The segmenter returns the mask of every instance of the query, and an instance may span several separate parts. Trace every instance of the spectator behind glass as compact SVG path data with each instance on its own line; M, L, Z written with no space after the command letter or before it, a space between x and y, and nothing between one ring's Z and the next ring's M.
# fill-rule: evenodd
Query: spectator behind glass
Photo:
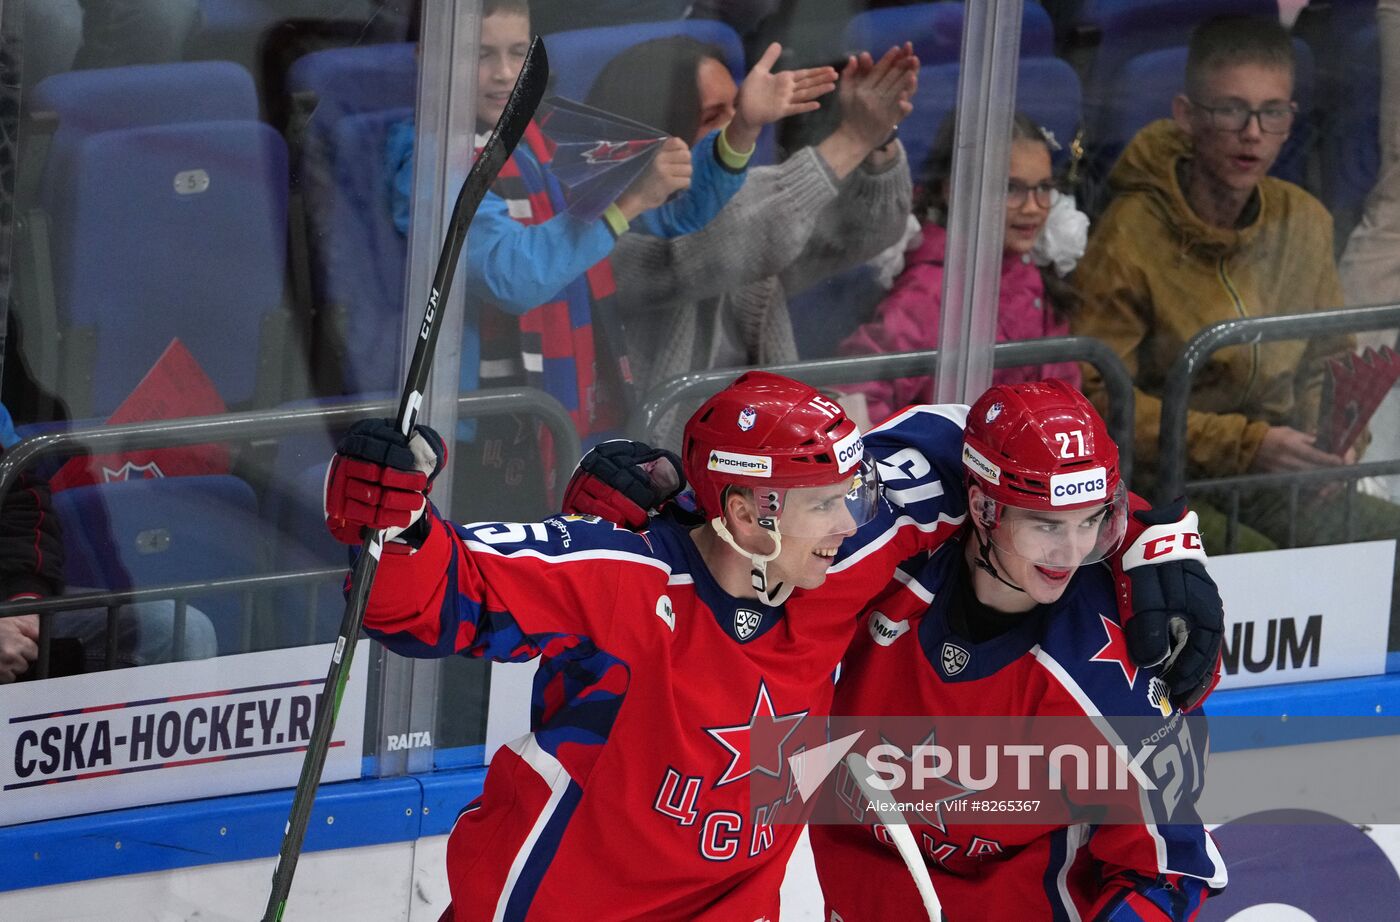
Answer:
M52 509L48 482L24 472L7 495L0 497L0 602L35 600L59 594L63 591L63 548L58 520ZM207 615L187 606L184 648L174 650L174 604L168 600L120 606L115 667L211 657L217 654L214 628ZM108 616L104 610L57 613L54 617L49 676L98 671L106 668ZM28 614L0 618L0 685L34 675L32 668L39 654L39 615ZM0 456L19 441L8 409L0 402Z
M889 50L877 63L867 52L847 59L836 88L841 121L827 139L799 150L781 164L754 168L744 186L704 231L672 239L636 234L620 240L613 258L618 287L617 302L635 372L644 389L695 369L787 363L798 359L787 303L788 294L867 260L900 238L912 195L903 148L891 131L908 114L917 84L918 61L908 46ZM686 38L669 38L638 44L605 66L588 97L589 104L693 138L734 118L736 87L718 51ZM658 427L661 445L679 444L675 412ZM670 93L636 93L636 86L669 86Z
M1075 332L1105 340L1125 363L1136 382L1136 476L1144 493L1158 469L1161 393L1167 371L1187 341L1205 327L1224 320L1325 310L1344 303L1332 255L1333 223L1323 206L1299 187L1268 175L1293 122L1293 49L1287 32L1273 19L1222 16L1196 28L1189 45L1185 93L1173 99L1173 119L1150 123L1130 142L1109 177L1115 196L1094 231L1076 277L1086 302L1071 320ZM1325 357L1354 349L1352 337L1333 335L1239 346L1217 352L1195 381L1191 395L1186 446L1165 446L1185 450L1189 477L1221 477L1252 472L1299 471L1354 463L1354 451L1341 458L1314 446ZM1297 546L1400 536L1400 508L1368 496L1336 497L1305 490L1296 515L1290 514L1287 490L1259 488L1242 497L1239 550L1269 549L1288 540L1290 526L1296 527ZM1224 515L1195 501L1209 551L1224 551ZM1086 365L1086 384L1102 408L1105 395L1096 373ZM1354 513L1350 536L1343 532L1346 506Z
M1074 199L1055 190L1051 156L1053 143L1045 131L1023 113L1013 120L997 323L997 342L1067 335L1068 318L1079 298L1060 275L1068 274L1083 247L1083 235L1087 220L1074 207ZM941 299L947 238L946 217L952 171L955 117L949 114L922 169L915 211L921 222L921 240L905 254L905 268L877 308L875 318L858 328L841 345L840 351L847 355L890 353L931 349L938 346ZM932 379L927 376L886 381L872 381L848 389L864 395L870 419L878 422L905 405L932 401ZM1076 363L1053 364L996 370L993 384L1016 384L1059 377L1078 389L1081 375ZM1052 215L1057 223L1056 241L1068 236L1070 243L1056 246L1057 265L1038 269L1037 263L1049 261L1038 247Z
M484 386L531 385L544 389L566 406L586 447L617 432L623 423L624 397L617 343L596 340L595 327L615 289L609 255L634 224L662 238L693 232L705 226L742 184L759 130L774 120L815 107L815 99L833 88L835 73L829 67L774 74L771 68L782 49L775 43L748 74L731 123L696 140L692 151L683 138L670 137L648 169L599 217L587 221L572 214L562 188L548 169L550 146L536 123L532 123L477 213L465 249L465 273L470 292L462 352L460 386L462 393ZM460 427L459 436L473 442L457 453L457 475L472 477L479 488L472 495L485 505L472 511L472 516L520 517L519 507L498 506L526 478L535 482L553 470L547 451L536 446L533 422L498 416L494 422ZM528 5L521 0L487 0L483 7L476 104L479 132L488 131L503 109L527 51L531 33ZM400 230L407 228L415 127L409 120L391 128L387 144L393 211ZM478 133L478 149L487 138Z

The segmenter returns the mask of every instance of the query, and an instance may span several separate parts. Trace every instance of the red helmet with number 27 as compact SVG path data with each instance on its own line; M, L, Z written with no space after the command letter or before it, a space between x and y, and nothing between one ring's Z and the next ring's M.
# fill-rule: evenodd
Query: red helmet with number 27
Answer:
M984 499L973 511L985 528L994 529L1001 525L1005 509L1029 510L1043 515L1032 518L1039 536L1051 534L1044 516L1104 506L1105 514L1098 524L1097 547L1078 563L1102 559L1120 544L1126 524L1126 492L1119 475L1119 454L1104 422L1087 398L1063 381L1056 379L1023 384L993 386L972 405L965 430L962 458L971 485L979 487ZM1014 551L1033 558L1047 552L1026 553L1032 534L1028 527ZM1003 546L994 532L993 542Z

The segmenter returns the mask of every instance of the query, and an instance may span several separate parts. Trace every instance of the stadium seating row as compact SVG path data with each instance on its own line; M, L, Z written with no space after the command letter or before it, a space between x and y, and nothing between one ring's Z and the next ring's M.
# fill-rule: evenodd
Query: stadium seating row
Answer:
M49 128L43 172L21 230L34 267L19 298L29 322L58 332L40 374L78 417L103 417L121 402L170 339L178 337L192 350L230 406L270 405L286 398L279 384L307 329L289 308L288 234L296 231L292 196L304 199L317 354L336 358L345 393L390 390L396 384L406 249L389 216L383 151L387 127L412 113L418 69L411 44L384 44L314 52L295 61L286 82L300 116L288 142L260 119L256 90L246 69L224 62L197 62L56 75L34 89L31 108ZM261 506L248 483L227 476L132 482L62 490L55 502L66 522L71 583L111 588L259 573L268 548L288 567L336 565L344 557L320 529L318 509L270 495ZM1192 23L1226 5L1201 2L1079 3L1076 35L1097 34L1101 46L1085 79L1053 52L1064 44L1043 7L1026 4L1017 106L1048 126L1064 145L1081 130L1098 144L1101 170L1140 126L1163 115L1184 71L1184 39ZM1341 41L1343 94L1322 85L1309 45L1298 43L1300 127L1280 161L1279 174L1300 182L1320 132L1324 200L1337 207L1357 207L1377 173L1377 33L1372 22L1350 30ZM962 5L943 3L877 10L853 18L846 31L847 47L884 47L908 38L923 61L916 113L900 132L916 170L956 98ZM637 41L680 32L720 45L736 77L745 70L739 37L720 23L683 21L564 33L548 38L558 94L581 99L609 56ZM857 272L798 299L794 312L807 357L828 351L868 304L869 280ZM249 602L232 597L193 600L215 620L221 649L242 649L249 634ZM309 453L280 461L294 496L318 496L322 469ZM321 587L316 631L323 636L339 618L335 589ZM304 640L306 626L285 624L274 631L279 643ZM1311 117L1320 94L1333 101L1320 129ZM1273 4L1241 0L1229 7L1254 13ZM848 307L849 318L831 314L833 304ZM1181 21L1166 26L1167 8Z

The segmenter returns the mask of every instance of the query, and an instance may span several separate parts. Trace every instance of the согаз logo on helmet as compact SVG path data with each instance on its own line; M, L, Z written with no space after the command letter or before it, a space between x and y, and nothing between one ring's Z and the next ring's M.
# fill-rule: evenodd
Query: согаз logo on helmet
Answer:
M865 451L861 434L857 428L836 443L833 449L836 455L838 472L844 473L859 462L863 457Z
M1102 466L1072 473L1051 475L1050 484L1050 501L1052 506L1076 504L1107 498L1107 487L1106 470Z

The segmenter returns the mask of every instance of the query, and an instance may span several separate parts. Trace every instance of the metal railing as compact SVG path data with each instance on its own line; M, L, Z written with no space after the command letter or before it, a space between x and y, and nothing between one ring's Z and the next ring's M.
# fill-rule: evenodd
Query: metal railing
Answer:
M1186 482L1187 422L1191 389L1196 375L1206 366L1211 355L1222 348L1243 344L1304 338L1327 333L1338 334L1400 328L1400 304L1394 304L1225 321L1203 329L1186 344L1168 372L1162 389L1157 497L1163 503L1194 489L1236 489L1234 503L1238 504L1238 491L1252 487L1292 485L1295 502L1299 488L1314 481L1349 480L1400 472L1400 462L1365 462L1341 471L1337 469L1281 474L1253 474Z
M1102 376L1109 403L1108 430L1120 448L1120 465L1124 481L1131 482L1133 441L1134 391L1133 381L1118 356L1102 341L1091 337L1059 337L1025 341L997 343L992 351L996 369L1079 360L1094 366ZM859 383L864 381L929 376L935 372L939 350L819 359L767 367L763 370L787 375L815 386ZM655 440L657 423L673 408L687 401L701 401L726 387L735 376L751 368L726 368L695 372L671 379L655 388L630 425L634 439Z
M118 657L118 620L123 606L156 601L172 601L174 606L171 651L184 650L189 597L223 591L241 593L249 600L254 593L302 585L314 585L324 580L343 577L347 567L329 567L274 574L193 581L138 589L82 591L38 600L27 600L0 604L0 618L31 614L40 615L39 653L34 665L34 678L47 679L50 665L54 617L61 612L106 609L105 668L112 668ZM314 603L308 614L308 622L314 615Z
M84 452L99 454L138 449L161 448L224 441L248 441L348 424L365 417L393 415L398 401L388 399L359 401L332 406L233 413L222 415L135 423L47 433L27 438L0 456L0 499L8 494L20 472L44 457ZM540 417L556 441L556 465L566 483L580 454L580 441L568 413L555 398L536 388L485 389L457 398L458 417L477 417L522 411Z
M230 441L245 442L345 425L365 417L392 415L398 403L387 399L348 402L337 406L246 412L215 416L156 421L48 433L27 438L0 456L0 499L7 495L21 472L46 457L84 452L95 454ZM333 567L261 575L196 581L135 589L84 591L42 600L0 604L0 618L35 613L42 617L35 677L46 678L50 661L53 617L59 612L98 609L107 609L107 664L115 662L119 611L124 605L168 599L175 603L172 650L183 649L189 597L222 591L242 593L246 603L255 592L304 585L314 586L324 580L344 575L345 567ZM487 389L459 397L457 407L460 418L522 412L539 417L555 438L558 476L566 483L581 452L579 439L569 415L555 398L536 388ZM250 649L251 618L245 618L245 648ZM309 628L315 613L314 602L307 615Z

